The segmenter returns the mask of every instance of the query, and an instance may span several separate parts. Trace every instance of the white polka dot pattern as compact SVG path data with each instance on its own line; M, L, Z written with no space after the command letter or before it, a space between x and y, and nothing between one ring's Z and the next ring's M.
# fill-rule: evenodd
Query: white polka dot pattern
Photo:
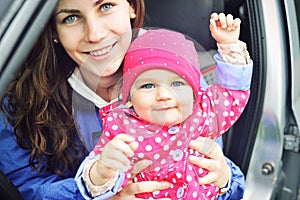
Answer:
M224 133L238 118L242 112L249 98L250 91L231 91L220 86L216 85L212 85L206 91L200 90L198 98L202 101L198 106L194 106L194 112L186 121L179 125L171 127L161 127L148 124L137 116L132 110L125 108L119 108L111 109L112 106L102 108L100 114L103 118L103 133L92 153L90 154L95 155L100 154L103 147L109 141L116 135L122 133L126 133L135 137L139 145L132 160L135 162L144 159L150 159L153 163L151 166L135 177L134 181L138 182L147 180L168 181L172 183L172 187L167 190L158 191L151 193L145 193L137 195L137 197L150 199L168 197L172 199L183 199L187 200L194 199L216 199L218 192L218 188L214 185L198 185L198 177L203 177L208 171L191 164L187 161L188 155L194 155L200 158L204 156L195 151L188 148L189 140L202 136L209 137L214 139ZM127 172L123 186L127 183L130 171Z

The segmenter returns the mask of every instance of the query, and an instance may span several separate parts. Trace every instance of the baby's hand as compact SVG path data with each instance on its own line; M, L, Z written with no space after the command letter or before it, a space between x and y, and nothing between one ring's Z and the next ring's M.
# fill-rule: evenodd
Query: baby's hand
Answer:
M105 147L103 148L99 161L102 165L100 165L102 169L100 170L98 167L98 171L105 170L108 177L116 171L119 171L126 172L130 167L131 162L130 162L129 158L133 156L134 152L137 148L138 144L133 137L125 134L120 134L116 136L111 141L107 143Z
M212 37L217 41L215 42L222 44L226 44L237 43L239 38L240 32L240 28L241 20L238 18L233 19L233 16L229 13L226 17L224 13L216 14L218 13L213 13L212 15L211 13L210 24L210 29Z

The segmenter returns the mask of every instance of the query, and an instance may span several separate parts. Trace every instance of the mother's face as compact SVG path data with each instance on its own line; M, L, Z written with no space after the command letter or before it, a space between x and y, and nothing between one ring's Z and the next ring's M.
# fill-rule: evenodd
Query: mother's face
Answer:
M60 0L55 11L55 15L58 38L64 48L69 55L79 66L81 70L86 70L95 75L103 77L112 75L118 70L131 40L131 30L130 17L134 10L129 4L127 0Z

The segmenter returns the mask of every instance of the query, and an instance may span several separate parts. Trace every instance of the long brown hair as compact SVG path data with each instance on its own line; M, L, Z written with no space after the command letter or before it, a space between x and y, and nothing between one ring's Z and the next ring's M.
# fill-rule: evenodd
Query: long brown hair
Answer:
M60 44L53 44L55 32L51 19L46 26L20 70L9 86L4 96L1 100L1 109L6 115L8 121L14 128L14 132L18 145L22 148L31 150L29 164L36 170L40 172L46 170L50 170L61 176L67 169L72 170L78 167L84 154L84 150L78 138L77 132L72 114L72 90L67 81L68 76L71 74L76 65L69 57ZM131 6L135 8L136 18L132 22L132 28L138 28L142 26L144 17L144 0L128 0ZM45 162L45 167L41 168Z

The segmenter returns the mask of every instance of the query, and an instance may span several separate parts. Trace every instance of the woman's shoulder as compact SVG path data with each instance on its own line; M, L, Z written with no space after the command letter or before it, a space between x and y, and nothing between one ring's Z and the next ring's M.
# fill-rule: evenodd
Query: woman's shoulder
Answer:
M2 100L0 106L1 106L0 113L0 134L2 135L3 132L13 132L13 127L9 122L8 118L12 117L11 116L7 116L7 113L3 110L1 109L7 109L8 106L9 108L8 100L9 99L5 98L3 99Z
M3 132L13 132L13 127L8 121L4 113L2 112L0 112L0 133L2 136Z
M18 168L17 165L18 165L23 162L24 158L19 150L20 150L16 141L13 126L8 122L6 117L5 117L4 113L0 113L0 154L1 152L0 168L5 174L9 173Z

